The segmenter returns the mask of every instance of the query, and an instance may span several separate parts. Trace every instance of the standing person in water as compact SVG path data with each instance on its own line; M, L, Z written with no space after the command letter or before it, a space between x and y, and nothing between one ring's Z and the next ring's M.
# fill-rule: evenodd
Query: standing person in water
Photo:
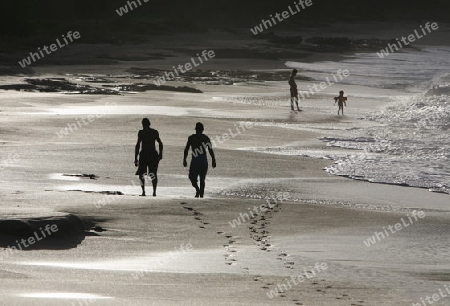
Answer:
M135 159L134 164L138 168L135 174L139 176L142 190L141 196L146 196L145 189L145 180L144 175L148 173L148 176L152 179L153 191L153 196L156 196L156 191L158 180L157 173L159 162L162 158L163 150L163 144L157 130L150 128L151 124L149 118L143 118L142 123L143 129L138 132L138 139L135 148ZM155 141L159 143L159 154L156 150L155 145ZM141 144L142 142L142 150L139 152Z
M342 109L342 115L344 115L344 105L346 106L347 97L344 97L344 91L341 90L338 97L334 97L335 102L334 104L338 103L338 116L339 114L339 113Z
M297 111L302 111L299 109L298 102L298 92L297 85L295 81L295 76L297 75L297 71L295 68L292 72L288 82L290 86L290 91L291 101L290 99L291 105L291 110L294 111L294 99L296 104L297 108Z
M192 184L196 191L195 197L198 198L198 197L203 198L204 194L205 186L205 180L208 168L207 154L206 150L208 150L211 156L212 160L212 167L215 168L216 166L216 161L215 156L209 136L203 135L204 127L202 123L198 122L195 127L196 133L189 136L186 145L184 152L183 166L186 167L187 165L187 158L190 147L192 151L192 157L190 166L189 171L189 178ZM197 181L198 176L200 179L200 187L198 186Z

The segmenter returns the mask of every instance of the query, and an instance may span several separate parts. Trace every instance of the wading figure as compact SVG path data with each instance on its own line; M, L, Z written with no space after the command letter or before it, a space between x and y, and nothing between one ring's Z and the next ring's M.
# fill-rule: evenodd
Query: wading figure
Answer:
M135 174L139 176L142 190L141 196L146 196L145 189L145 180L144 175L148 173L152 180L153 190L153 196L156 196L156 191L158 180L157 173L159 162L162 158L163 148L163 144L160 138L157 130L150 128L150 120L147 118L143 118L142 123L143 129L138 132L138 139L135 148L135 159L134 164L138 168ZM159 144L159 153L156 151L155 144L156 140ZM139 152L141 144L142 142L142 150Z
M186 167L188 162L186 160L190 147L192 151L192 157L190 166L189 171L189 178L192 184L196 191L195 197L203 198L204 194L205 186L205 180L208 168L207 154L206 150L208 150L211 156L212 160L212 167L215 168L216 166L216 162L214 152L212 147L211 142L209 137L203 134L204 128L202 123L198 122L195 127L196 133L189 136L186 145L184 152L183 166ZM200 187L198 186L197 181L198 176L200 179Z
M295 76L297 75L297 71L298 70L294 69L291 74L291 75L289 79L290 91L291 101L290 99L291 105L291 110L294 111L294 100L297 107L297 111L302 111L299 109L298 102L298 92L297 85L295 81Z
M334 98L335 102L334 104L338 103L338 114L339 116L339 112L342 111L342 115L344 115L344 105L346 106L347 97L344 97L344 91L341 90L339 93L339 96Z

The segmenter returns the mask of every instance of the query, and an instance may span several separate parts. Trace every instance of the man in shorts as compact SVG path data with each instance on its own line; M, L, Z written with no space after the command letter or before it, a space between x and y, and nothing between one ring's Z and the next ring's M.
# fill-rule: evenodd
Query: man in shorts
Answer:
M297 85L295 81L295 76L297 75L297 71L298 70L294 69L289 79L290 90L291 100L290 99L291 105L291 110L294 111L294 100L295 102L297 107L297 111L302 111L299 109L298 102L298 94Z
M189 178L192 184L196 191L195 197L198 198L198 197L203 198L204 194L205 186L205 180L208 168L207 154L206 150L208 150L211 156L212 160L212 167L215 168L216 164L215 156L209 136L203 135L204 127L202 123L198 122L195 127L196 133L189 136L186 145L184 152L183 166L186 167L188 162L186 161L190 147L192 151L192 157L189 172ZM200 188L198 185L197 180L198 176L200 179Z
M156 191L158 180L157 173L159 162L162 158L163 148L163 144L160 138L157 130L150 128L150 122L148 118L143 118L142 123L143 129L138 132L138 138L135 149L135 159L134 164L138 168L135 174L139 176L142 190L141 196L146 196L145 189L145 180L144 175L148 173L148 176L152 179L153 191L153 196L156 196ZM156 150L155 145L155 141L159 143L159 154ZM142 142L142 150L139 152L141 144Z

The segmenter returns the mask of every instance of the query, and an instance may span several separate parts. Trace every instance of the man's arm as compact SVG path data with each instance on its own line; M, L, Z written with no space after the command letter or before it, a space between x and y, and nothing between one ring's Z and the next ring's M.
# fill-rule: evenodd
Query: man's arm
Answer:
M159 159L161 160L163 157L163 144L159 136L159 133L157 133L156 141L158 142L159 146Z
M216 161L214 152L212 146L211 142L208 137L208 150L211 156L212 160L212 167L215 168L216 166Z
M187 159L186 161L189 151L189 149L191 145L191 141L190 137L189 137L185 147L184 151L183 166L186 167L187 165Z
M140 148L140 144L142 140L141 135L140 131L139 133L138 131L138 138L135 148L135 160L134 162L136 167L138 164L138 157Z

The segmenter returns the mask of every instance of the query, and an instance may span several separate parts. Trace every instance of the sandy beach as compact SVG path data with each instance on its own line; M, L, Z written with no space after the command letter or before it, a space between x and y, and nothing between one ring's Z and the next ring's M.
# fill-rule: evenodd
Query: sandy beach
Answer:
M353 6L342 11L344 18L359 17L353 24L336 23L339 19L324 19L328 2L307 16L254 36L243 25L269 16L239 10L240 22L233 25L221 3L216 27L195 29L193 22L173 20L175 12L193 11L187 2L174 8L169 5L170 18L160 20L131 14L115 21L109 14L105 20L93 14L86 23L75 15L82 39L22 70L16 62L27 54L23 49L53 37L39 14L40 32L24 41L0 30L0 37L12 44L0 53L0 90L0 168L2 175L0 187L0 274L2 281L0 305L134 306L243 305L375 306L422 305L450 305L449 247L450 213L448 186L448 128L438 138L436 125L448 127L447 117L427 114L449 114L448 44L450 33L447 23L415 45L380 59L375 52L420 25L417 21L393 19L388 8L385 22L378 16L383 8L377 7L376 21L366 21ZM148 117L164 143L164 155L159 165L157 197L142 197L134 161L135 145L143 117ZM214 146L218 166L208 170L205 198L196 198L183 163L183 149L197 122L202 122ZM214 50L215 54L197 68L159 86L154 81L174 69L175 65L189 63L202 52ZM298 69L297 83L304 98L300 100L301 112L290 112L288 79L293 67ZM333 99L343 89L349 98L344 116L337 116ZM313 86L333 77L336 83L310 95ZM422 157L431 167L414 168ZM262 12L272 10L271 6L260 3ZM424 94L437 83L436 94ZM408 129L423 124L423 130ZM401 147L405 142L418 145ZM147 180L147 195L152 185Z
M204 93L154 91L109 95L74 95L17 91L1 91L1 130L2 154L13 158L3 170L0 198L2 220L38 220L36 224L57 223L69 228L80 219L86 232L66 232L49 247L40 249L32 247L20 252L7 252L6 241L2 243L0 266L3 283L0 299L2 305L409 305L421 302L421 298L440 291L449 280L448 246L449 216L448 195L421 189L359 181L328 174L323 169L333 163L331 159L317 158L329 154L347 154L346 149L328 146L320 138L340 135L348 129L374 124L357 119L362 115L392 103L387 97L413 95L404 91L343 84L338 86L351 94L347 116L337 117L331 101L338 89L330 87L310 99L301 101L302 113L290 114L286 81L269 81L261 83L246 82L232 86L169 82L168 85L192 85ZM133 163L134 145L142 117L149 117L153 128L159 130L164 146L164 159L160 162L158 197L139 197L140 189ZM197 121L205 124L205 133L215 140L218 168L209 170L205 199L195 199L182 160L184 146ZM123 65L115 67L56 67L66 74L104 74L122 70ZM370 246L366 245L367 239L400 222L403 228ZM94 119L63 135L62 129L88 115ZM53 66L41 70L39 77L61 77ZM2 84L21 82L21 77L1 77ZM205 69L232 66L220 60ZM74 235L78 239L74 246L62 243ZM281 69L279 65L267 62L266 69ZM265 211L253 209L262 205L273 207ZM436 305L450 305L443 297ZM413 219L418 212L425 214L425 218ZM289 75L289 67L280 66ZM314 83L304 81L302 87Z

